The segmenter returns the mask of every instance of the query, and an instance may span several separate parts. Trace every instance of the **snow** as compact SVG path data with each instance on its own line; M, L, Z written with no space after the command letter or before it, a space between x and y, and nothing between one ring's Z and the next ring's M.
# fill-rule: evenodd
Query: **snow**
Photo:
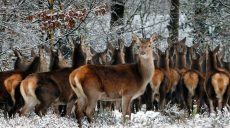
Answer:
M146 111L143 109L135 114L131 113L131 120L127 121L123 124L122 121L122 114L118 111L100 110L99 112L95 112L93 124L89 125L87 121L83 120L83 127L88 127L88 126L92 127L109 128L138 128L142 127L147 128L185 128L183 127L190 128L211 128L215 127L228 128L230 127L230 115L229 111L225 108L223 112L219 112L216 114L211 114L210 116L206 113L201 115L197 114L193 116L188 117L185 110L179 110L177 106L172 106L166 109L165 109L160 112L152 111ZM78 127L77 120L73 117L61 117L53 113L53 111L49 110L46 116L40 117L32 113L27 117L19 117L17 114L15 118L5 120L1 112L0 117L0 128L13 128L11 127L18 128L44 128L74 127Z

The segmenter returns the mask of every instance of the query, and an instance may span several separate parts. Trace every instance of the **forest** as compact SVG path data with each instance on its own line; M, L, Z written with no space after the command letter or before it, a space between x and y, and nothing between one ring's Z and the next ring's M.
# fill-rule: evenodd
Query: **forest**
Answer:
M32 0L0 0L0 119L1 127L111 127L210 127L230 127L230 15L230 0ZM147 79L149 73L153 75ZM141 69L147 73L142 73ZM152 47L148 49L147 45Z

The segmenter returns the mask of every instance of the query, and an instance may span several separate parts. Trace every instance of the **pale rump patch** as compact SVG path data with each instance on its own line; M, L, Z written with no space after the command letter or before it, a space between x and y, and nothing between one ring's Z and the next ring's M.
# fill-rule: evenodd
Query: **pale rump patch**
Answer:
M195 90L197 87L199 80L199 78L197 77L199 77L197 73L193 72L187 72L184 76L183 78L184 82L184 83L186 87L189 91L189 93L192 95L190 96L194 96Z
M152 81L150 83L152 90L152 94L153 92L152 96L152 100L156 100L159 101L159 99L154 99L159 97L155 97L155 96L160 94L159 90L160 88L160 86L164 78L164 75L162 71L158 69L156 69L152 78Z
M86 97L86 96L83 90L81 83L80 83L78 74L75 72L77 71L73 72L71 75L70 73L69 80L71 87L77 96L78 97Z
M11 98L13 101L14 104L15 102L15 90L16 88L22 80L22 76L19 74L14 74L12 75L5 80L4 81L4 85L7 91L11 96Z
M167 70L166 70L168 78L169 78L169 84L167 86L167 92L174 92L176 89L176 87L180 79L180 76L178 72L174 69L169 68L171 69Z
M34 77L31 76L27 78L21 82L20 89L21 94L25 102L25 104L23 108L22 107L23 111L22 114L28 113L26 112L28 111L34 107L38 104L40 104L40 102L37 98L35 92L36 87L37 89L37 79L38 78Z
M217 98L222 99L223 96L226 91L227 87L229 84L229 77L225 74L221 73L217 73L213 75L211 79L211 82L214 88L215 92L217 96Z
M158 69L156 69L152 78L151 85L152 89L155 90L155 88L159 88L159 87L163 80L164 76L163 72Z

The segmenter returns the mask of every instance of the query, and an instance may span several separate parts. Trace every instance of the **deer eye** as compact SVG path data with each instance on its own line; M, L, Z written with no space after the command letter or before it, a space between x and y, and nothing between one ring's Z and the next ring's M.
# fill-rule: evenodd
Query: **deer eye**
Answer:
M148 46L151 47L151 45Z

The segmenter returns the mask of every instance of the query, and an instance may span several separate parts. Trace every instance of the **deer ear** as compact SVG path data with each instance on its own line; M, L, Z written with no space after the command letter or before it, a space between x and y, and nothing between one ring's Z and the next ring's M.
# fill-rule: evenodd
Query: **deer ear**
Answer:
M169 56L169 51L168 47L165 51L166 57L167 59Z
M36 54L33 48L31 51L31 57L36 57Z
M199 47L199 43L197 43L193 45L192 48L198 48Z
M157 40L158 36L157 33L153 33L151 37L150 38L150 43L152 43Z
M204 58L205 60L206 54L202 54L204 55L200 55L199 60L199 62L203 62Z
M153 56L155 60L158 59L158 54L157 53L153 51Z
M20 53L18 49L13 49L13 51L16 57L17 56L18 58L22 58L22 54Z
M61 52L62 51L58 49L57 51L59 60L62 60L64 58Z
M136 34L132 33L132 39L134 43L140 43L140 39L139 38Z
M221 59L223 59L225 55L225 53L226 52L222 51L218 54L216 55Z
M108 41L107 46L108 51L110 48L110 50L114 50L114 48L111 42L109 42Z
M158 56L160 54L161 55L165 54L158 48L157 47Z
M195 53L196 57L196 58L200 59L201 56L199 55L201 54Z
M101 57L99 57L99 64L103 64Z
M184 38L183 39L178 42L184 44L185 44L186 40L186 37Z
M218 45L214 50L213 52L217 53L219 51L220 47L220 45Z

